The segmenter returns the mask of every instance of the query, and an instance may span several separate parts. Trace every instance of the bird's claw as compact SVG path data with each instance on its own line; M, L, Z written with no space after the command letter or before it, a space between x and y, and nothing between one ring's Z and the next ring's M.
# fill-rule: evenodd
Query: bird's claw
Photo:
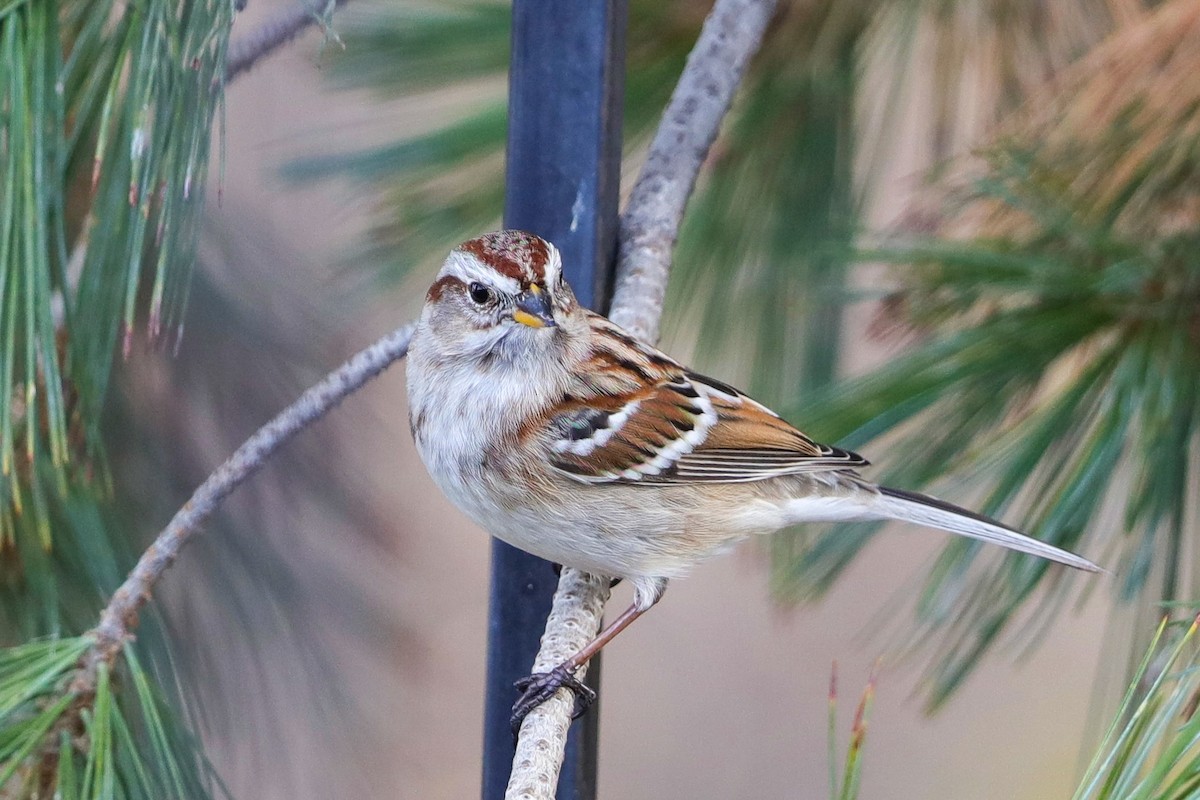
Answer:
M575 703L571 719L576 719L584 714L596 699L596 692L581 681L574 674L574 668L569 668L565 662L547 672L533 674L517 681L514 686L522 694L514 705L510 722L514 737L518 732L522 721L532 710L550 698L561 688L569 688L574 696Z

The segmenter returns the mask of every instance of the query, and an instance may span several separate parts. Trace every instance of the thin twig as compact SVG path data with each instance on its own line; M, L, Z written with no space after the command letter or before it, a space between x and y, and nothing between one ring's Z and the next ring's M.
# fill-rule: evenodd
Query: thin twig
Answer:
M347 0L326 0L315 8L300 0L295 5L281 12L251 33L232 42L229 47L226 63L225 82L229 83L255 65L258 61L294 39L312 25L323 24L324 17L335 8L344 5Z
M83 660L83 667L70 689L88 695L95 688L96 670L100 662L112 664L137 622L137 615L150 599L152 590L177 557L182 548L230 493L262 467L269 457L294 435L327 413L345 398L406 354L415 325L409 324L394 331L358 353L307 391L246 441L200 485L143 554L132 571L115 593L102 613L98 625L88 634L95 640Z
M687 61L620 222L617 282L611 319L644 340L656 342L673 250L688 198L752 55L757 51L776 4L775 0L717 0ZM553 698L532 711L522 723L505 800L553 800L562 761L573 702L568 689L561 689ZM576 653L599 629L609 582L564 568L533 671L547 671Z

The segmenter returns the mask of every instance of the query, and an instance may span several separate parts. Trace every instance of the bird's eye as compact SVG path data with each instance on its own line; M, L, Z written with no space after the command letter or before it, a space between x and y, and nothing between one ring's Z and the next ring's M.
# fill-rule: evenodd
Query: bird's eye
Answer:
M478 282L472 282L469 286L469 294L472 301L479 305L484 305L493 299L494 293L492 289Z

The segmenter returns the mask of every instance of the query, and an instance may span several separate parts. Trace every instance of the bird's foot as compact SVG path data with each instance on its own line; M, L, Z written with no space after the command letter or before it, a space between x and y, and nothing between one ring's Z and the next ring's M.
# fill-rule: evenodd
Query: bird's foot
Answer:
M596 699L596 692L577 678L574 674L575 667L569 667L567 661L548 672L533 674L517 681L514 686L521 692L521 696L514 705L510 722L513 733L516 735L524 718L535 708L553 696L559 688L568 688L574 693L575 704L572 714L572 720L582 716Z

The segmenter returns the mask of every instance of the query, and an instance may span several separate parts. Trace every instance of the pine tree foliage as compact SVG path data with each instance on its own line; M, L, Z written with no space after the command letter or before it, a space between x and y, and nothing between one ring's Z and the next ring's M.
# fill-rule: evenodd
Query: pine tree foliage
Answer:
M230 0L65 3L29 0L0 6L0 103L5 123L0 149L0 433L0 548L51 547L50 505L74 484L103 480L102 443L97 429L116 347L128 354L139 312L153 338L177 329L190 271L198 211L202 208L213 121L220 102L225 48L233 12Z
M1092 556L1114 572L1118 602L1177 601L1195 599L1196 460L1200 450L1200 223L1200 85L1193 79L1200 67L1200 3L1174 2L1110 38L1043 91L963 176L937 195L919 222L942 236L875 254L908 265L897 272L903 287L883 306L880 327L905 330L916 343L884 367L850 383L807 414L815 430L858 448L886 436L888 445L871 450L903 454L883 465L900 485L922 485L956 477L979 492L983 511L1017 521L1043 539ZM927 579L919 601L920 633L939 643L933 650L932 703L941 702L966 676L995 641L1022 621L1020 638L1034 641L1064 602L1078 576L1018 557L981 561L982 547L958 540L945 549ZM827 587L870 537L834 532L793 550L779 562L778 583L801 596Z
M234 10L231 0L62 3L51 0L0 2L0 348L0 642L26 642L0 652L0 793L7 797L205 797L213 789L210 772L159 692L161 665L148 672L128 647L115 665L102 664L94 681L80 683L80 658L92 640L80 634L94 624L101 605L130 564L127 539L106 500L112 488L105 456L111 445L101 425L115 355L130 355L135 329L144 325L150 338L177 341L207 179L211 133L221 104L226 44ZM148 651L156 636L149 633L138 647Z
M1165 619L1158 629L1117 714L1072 800L1190 800L1200 794L1200 715L1196 714L1200 690L1200 652L1197 648L1197 621L1168 624Z
M120 673L112 674L104 664L92 690L84 693L75 688L76 666L91 642L86 636L66 639L38 640L0 652L0 794L13 799L31 798L153 800L166 797L207 798L220 785L194 745L172 722L170 713L135 654L128 650Z

